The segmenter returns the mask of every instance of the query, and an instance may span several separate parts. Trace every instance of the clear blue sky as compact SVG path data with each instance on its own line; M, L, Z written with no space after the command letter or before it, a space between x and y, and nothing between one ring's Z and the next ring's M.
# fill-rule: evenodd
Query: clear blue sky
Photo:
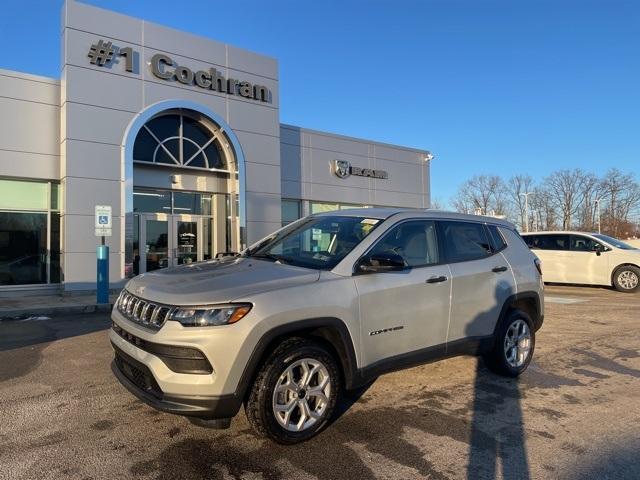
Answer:
M483 173L546 175L554 169L580 167L599 173L612 166L640 174L640 0L563 0L541 1L512 0L364 1L311 0L230 2L226 1L93 0L88 3L191 32L276 57L280 65L281 122L431 150L436 154L432 170L433 196L447 200L468 176ZM0 30L3 46L0 67L59 77L59 25L61 0L3 0Z

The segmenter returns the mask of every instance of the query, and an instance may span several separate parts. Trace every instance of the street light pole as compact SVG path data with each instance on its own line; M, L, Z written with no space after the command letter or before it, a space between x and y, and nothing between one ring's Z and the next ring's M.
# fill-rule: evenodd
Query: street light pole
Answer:
M529 195L532 195L536 192L523 192L525 193L520 193L520 195L525 197L525 232L529 232L529 220L528 203L528 199Z
M596 205L597 217L598 232L600 235L601 231L601 219L600 208L600 204L601 198L600 200L599 198L595 200Z

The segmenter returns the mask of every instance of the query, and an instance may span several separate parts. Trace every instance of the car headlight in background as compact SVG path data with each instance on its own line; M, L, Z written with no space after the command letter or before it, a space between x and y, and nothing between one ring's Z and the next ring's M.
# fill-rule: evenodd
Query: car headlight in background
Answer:
M197 327L226 325L235 323L248 314L252 307L250 304L235 304L233 305L226 305L211 307L177 307L171 314L169 320L178 321L184 326L192 326Z

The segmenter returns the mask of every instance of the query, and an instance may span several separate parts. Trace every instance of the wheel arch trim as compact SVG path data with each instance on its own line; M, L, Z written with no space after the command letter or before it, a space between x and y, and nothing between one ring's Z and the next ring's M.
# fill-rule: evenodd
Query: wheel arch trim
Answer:
M344 378L345 387L349 389L353 384L357 370L357 361L353 339L344 321L334 317L320 317L304 319L274 327L263 334L255 345L247 363L244 368L235 394L237 398L244 399L265 355L269 352L269 348L278 337L291 336L298 334L305 335L314 334L329 343L337 353ZM335 345L336 338L328 338L317 333L332 332L338 335L339 345Z

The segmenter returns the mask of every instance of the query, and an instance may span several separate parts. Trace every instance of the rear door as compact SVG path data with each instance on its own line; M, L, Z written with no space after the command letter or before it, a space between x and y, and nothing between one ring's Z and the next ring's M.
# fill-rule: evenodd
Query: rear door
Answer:
M486 227L481 223L462 221L439 221L439 231L446 257L451 272L452 290L452 301L450 323L447 342L448 348L454 348L455 342L471 338L485 337L492 334L504 302L511 294L515 293L515 283L508 263L501 253L494 250Z
M449 318L450 298L450 274L447 265L443 264L438 245L435 223L430 220L409 220L392 227L365 255L371 255L391 252L402 256L408 267L401 271L377 273L357 274L354 278L360 301L362 347L364 364L369 365L387 358L418 351L429 347L445 345Z
M535 254L542 261L543 280L546 282L568 283L570 274L571 265L573 264L572 255L570 249L570 238L568 234L538 234L536 235L526 235L525 240Z

